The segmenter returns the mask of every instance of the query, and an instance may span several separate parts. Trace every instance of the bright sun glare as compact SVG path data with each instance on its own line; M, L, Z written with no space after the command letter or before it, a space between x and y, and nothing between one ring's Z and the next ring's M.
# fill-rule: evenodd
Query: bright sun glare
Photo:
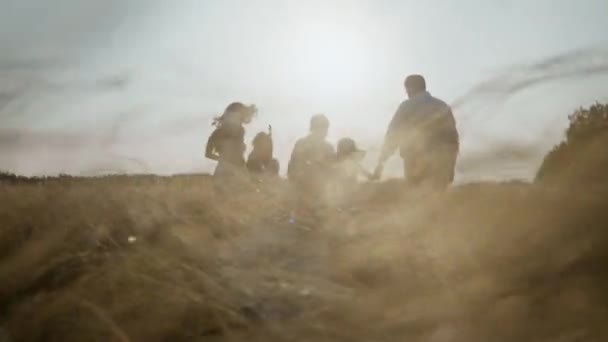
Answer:
M295 75L299 80L311 87L320 95L340 95L348 93L364 84L372 69L370 53L372 46L365 32L352 23L339 22L317 18L312 22L307 20L305 24L296 26L292 42L289 48L291 61Z

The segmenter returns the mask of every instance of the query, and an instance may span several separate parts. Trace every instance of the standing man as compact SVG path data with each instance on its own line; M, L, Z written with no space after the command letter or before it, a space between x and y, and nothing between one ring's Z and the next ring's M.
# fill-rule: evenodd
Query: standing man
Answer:
M454 178L454 171L459 148L459 138L454 117L451 108L444 102L432 96L426 89L426 82L422 75L409 75L405 81L405 89L409 99L401 103L390 123L388 128L378 164L374 175L376 179L380 178L385 161L399 148L404 162L404 170L409 184L416 185L426 185L439 189L445 189L451 184Z
M310 133L296 142L289 161L287 173L290 180L296 183L305 183L310 186L314 183L323 182L327 177L328 173L336 158L334 147L326 140L328 133L330 123L326 116L322 114L317 114L312 117L310 121Z
M312 117L310 121L310 133L297 141L293 149L288 165L287 173L289 181L293 184L295 192L295 206L296 216L302 216L302 212L311 210L316 213L318 208L324 207L324 195L326 183L329 174L335 162L336 158L334 147L326 140L328 133L330 123L326 116L321 114L317 114Z

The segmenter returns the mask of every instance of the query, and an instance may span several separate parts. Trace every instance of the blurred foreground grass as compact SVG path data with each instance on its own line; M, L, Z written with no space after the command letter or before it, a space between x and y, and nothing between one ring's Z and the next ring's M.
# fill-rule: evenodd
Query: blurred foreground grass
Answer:
M209 178L201 177L185 181L137 182L92 180L70 184L49 181L45 184L0 184L0 325L17 341L337 341L608 341L608 272L604 271L608 257L608 186L584 187L497 183L473 184L454 187L444 194L423 196L393 181L364 187L351 211L331 211L325 220L306 227L288 224L284 185L240 195L228 203L215 199Z

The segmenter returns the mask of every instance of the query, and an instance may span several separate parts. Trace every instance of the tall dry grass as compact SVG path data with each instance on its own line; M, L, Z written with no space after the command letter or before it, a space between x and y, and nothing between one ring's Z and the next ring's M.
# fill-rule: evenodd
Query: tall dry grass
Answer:
M565 188L548 185L516 184L474 184L455 187L444 194L424 195L393 181L365 187L348 210L330 209L320 222L288 223L288 189L281 183L274 190L266 186L233 195L230 201L219 201L208 178L202 177L183 180L169 179L141 184L124 180L63 183L0 185L0 325L17 341L200 341L204 340L305 341L602 341L608 338L607 274L604 270L608 248L606 197L608 186Z

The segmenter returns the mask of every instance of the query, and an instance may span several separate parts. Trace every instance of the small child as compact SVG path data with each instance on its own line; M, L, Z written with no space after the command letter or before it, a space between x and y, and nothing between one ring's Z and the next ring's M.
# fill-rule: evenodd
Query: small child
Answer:
M249 155L246 164L248 170L251 174L258 175L264 174L277 176L279 172L279 163L277 159L273 158L273 151L272 128L270 125L268 133L262 132L258 133L254 138L252 142L253 149Z
M366 155L366 152L358 148L354 140L350 138L342 138L337 144L337 150L336 163L334 167L334 180L332 183L332 190L331 194L338 208L343 208L351 202L353 193L358 190L359 176L362 175L371 180L372 174L360 165L360 163Z
M359 175L362 175L368 178L372 178L372 174L362 167L360 163L366 155L365 151L359 149L353 139L347 137L340 140L337 145L337 157L336 174L337 178L341 183L356 184L358 180Z

